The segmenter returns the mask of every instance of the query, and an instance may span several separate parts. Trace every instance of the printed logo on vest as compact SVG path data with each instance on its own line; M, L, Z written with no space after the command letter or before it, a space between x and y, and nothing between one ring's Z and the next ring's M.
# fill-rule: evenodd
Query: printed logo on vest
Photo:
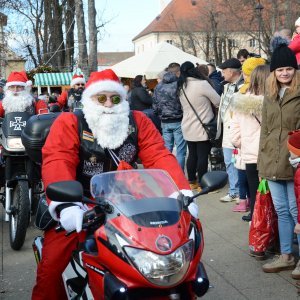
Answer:
M104 163L102 162L93 162L85 160L84 159L83 166L83 172L82 170L83 175L90 176L92 176L99 173L103 173L104 167Z

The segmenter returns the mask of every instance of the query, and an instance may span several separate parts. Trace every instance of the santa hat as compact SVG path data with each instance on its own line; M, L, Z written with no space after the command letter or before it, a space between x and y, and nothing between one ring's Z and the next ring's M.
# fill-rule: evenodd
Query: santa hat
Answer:
M21 86L27 87L25 86L30 86L32 85L32 81L28 80L27 75L25 71L20 71L22 72L11 72L9 76L8 77L6 84L6 88L7 87L14 85Z
M300 26L300 16L295 22L295 27L296 27Z
M293 153L298 156L300 156L300 130L294 130L296 131L289 132L289 135L288 139L287 144L289 151Z
M126 98L127 92L126 90L113 70L109 69L105 70L91 73L90 77L86 85L82 98L89 98L92 96L102 92L115 92L120 95L123 100L127 99Z
M79 75L75 74L76 75L73 75L70 85L72 88L75 85L80 83L85 84L86 82L83 75Z

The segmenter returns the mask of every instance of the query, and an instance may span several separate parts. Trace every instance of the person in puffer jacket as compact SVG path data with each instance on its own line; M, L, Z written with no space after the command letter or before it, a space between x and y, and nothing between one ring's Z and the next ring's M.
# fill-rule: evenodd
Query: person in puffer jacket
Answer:
M162 134L166 147L172 152L175 145L176 147L176 157L182 169L184 170L185 161L187 145L185 140L184 140L181 128L181 124L183 113L180 101L177 92L177 84L178 78L180 74L180 65L176 63L169 64L168 71L164 75L161 82L159 82L154 91L153 100L153 107L154 111L159 117L161 121Z

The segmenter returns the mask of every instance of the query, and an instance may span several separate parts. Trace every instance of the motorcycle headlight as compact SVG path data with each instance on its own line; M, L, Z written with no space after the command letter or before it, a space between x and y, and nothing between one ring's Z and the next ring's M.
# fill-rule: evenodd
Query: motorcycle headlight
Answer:
M187 271L189 267L190 262L193 256L193 250L194 242L191 240L176 250L172 253L167 255L161 255L148 251L130 247L126 246L125 245L124 250L132 263L143 276L149 281L154 284L161 286L171 286L179 282L183 278Z
M25 150L24 146L23 145L20 137L15 137L17 138L8 138L7 140L7 144L8 150Z

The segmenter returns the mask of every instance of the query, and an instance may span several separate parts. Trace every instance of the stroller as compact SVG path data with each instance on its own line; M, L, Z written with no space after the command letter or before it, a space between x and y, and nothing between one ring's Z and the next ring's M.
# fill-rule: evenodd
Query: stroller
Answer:
M208 171L214 171L219 170L226 171L223 154L222 148L220 148L212 147L209 155L208 162Z

